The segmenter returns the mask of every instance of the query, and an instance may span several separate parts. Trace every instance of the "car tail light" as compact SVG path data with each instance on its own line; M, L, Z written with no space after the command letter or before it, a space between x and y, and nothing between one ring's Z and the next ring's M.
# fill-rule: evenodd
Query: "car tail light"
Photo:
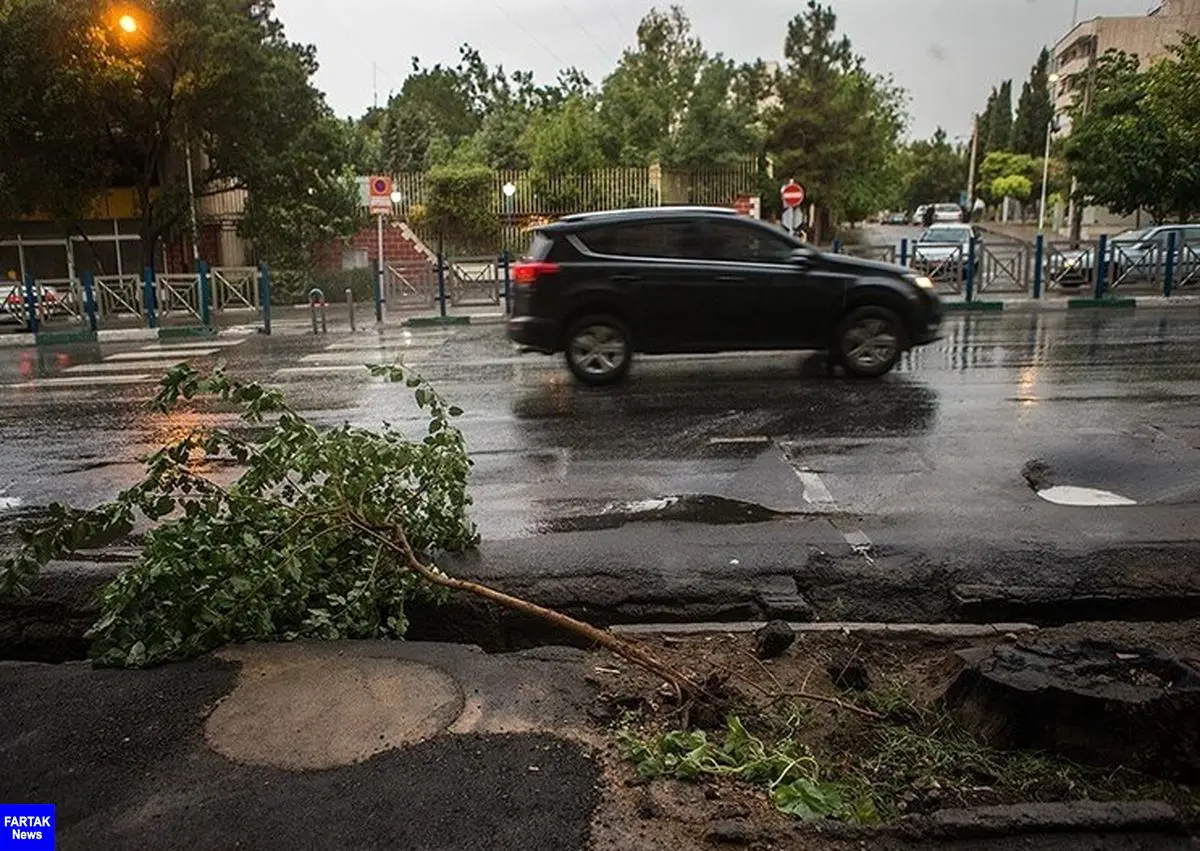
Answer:
M560 268L558 264L540 261L524 262L515 264L513 268L513 278L516 286L535 287L541 277L559 272Z

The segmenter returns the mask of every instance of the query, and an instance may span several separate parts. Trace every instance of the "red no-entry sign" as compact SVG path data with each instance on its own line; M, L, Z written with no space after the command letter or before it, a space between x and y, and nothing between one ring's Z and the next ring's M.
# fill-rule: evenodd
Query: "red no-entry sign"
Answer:
M781 188L781 198L784 206L788 208L796 208L804 202L806 196L806 192L804 187L792 180Z

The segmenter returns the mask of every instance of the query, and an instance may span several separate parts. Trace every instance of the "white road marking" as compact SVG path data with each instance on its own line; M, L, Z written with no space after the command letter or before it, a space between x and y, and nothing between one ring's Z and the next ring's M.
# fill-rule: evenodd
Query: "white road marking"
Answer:
M63 387L91 386L129 384L135 384L158 379L148 374L136 375L104 375L49 378L8 385L8 387L16 389L29 389Z
M795 471L804 487L804 497L807 502L824 507L835 506L836 502L818 474L806 468Z
M274 376L332 373L361 373L364 378L368 376L367 368L362 364L330 364L328 365L314 365L282 368L275 371Z
M710 438L709 445L727 445L750 444L764 444L770 442L770 438L766 436L749 436L745 437L718 437Z
M64 373L81 374L100 374L114 372L135 372L141 370L162 370L188 359L178 356L171 362L159 360L148 362L144 360L109 363L104 362L100 363L81 364L66 368Z
M783 450L784 461L791 466L803 485L805 501L834 515L841 514L838 504L820 476L806 465L795 466L796 460ZM842 536L851 550L863 556L868 562L874 563L870 553L873 546L871 539L857 525L837 517L831 517L831 524ZM789 444L794 450L795 444Z
M158 343L142 347L141 351L160 351L164 352L173 351L187 351L204 350L214 348L231 348L244 344L246 340L244 338L236 340L211 340L201 343L172 343L168 344Z
M8 510L15 509L21 506L22 500L18 497L0 496L0 510Z
M104 359L105 361L156 360L172 360L176 361L207 356L214 354L219 350L211 347L187 352L182 358L178 353L165 350L158 353L147 352L143 351L127 352L110 355Z

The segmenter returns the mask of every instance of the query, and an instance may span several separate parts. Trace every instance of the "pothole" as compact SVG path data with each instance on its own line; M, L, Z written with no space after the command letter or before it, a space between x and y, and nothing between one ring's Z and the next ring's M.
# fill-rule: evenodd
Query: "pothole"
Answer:
M1042 499L1056 505L1079 507L1114 507L1136 505L1137 501L1112 491L1094 487L1059 483L1057 471L1048 463L1041 459L1033 459L1025 464L1022 470L1022 476L1030 487Z
M708 525L752 524L772 521L789 515L751 502L710 495L682 495L640 500L608 503L591 512L541 521L536 526L536 531L544 533L591 531L619 528L629 523L642 522L687 522Z
M1124 506L1137 505L1136 501L1111 492L1093 488L1064 485L1059 485L1036 491L1038 496L1047 501L1058 505L1088 507L1115 506Z
M445 731L461 714L464 702L460 688L450 676L435 668L404 660L343 655L330 649L294 644L240 646L223 651L220 656L243 663L236 687L215 709L205 723L205 741L211 749L234 761L297 771L326 769L356 763L382 752L426 739Z

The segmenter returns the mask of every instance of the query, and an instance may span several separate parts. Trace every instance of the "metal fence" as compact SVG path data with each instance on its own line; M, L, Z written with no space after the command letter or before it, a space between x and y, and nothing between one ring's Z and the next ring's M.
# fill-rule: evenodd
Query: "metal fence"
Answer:
M1200 241L1144 245L1113 243L1105 237L1076 245L1064 240L1039 238L1029 242L987 232L967 244L939 244L903 239L891 244L858 244L842 247L835 242L834 250L869 259L900 264L932 279L943 295L960 295L970 300L981 294L1034 297L1067 296L1100 298L1111 295L1200 293Z

